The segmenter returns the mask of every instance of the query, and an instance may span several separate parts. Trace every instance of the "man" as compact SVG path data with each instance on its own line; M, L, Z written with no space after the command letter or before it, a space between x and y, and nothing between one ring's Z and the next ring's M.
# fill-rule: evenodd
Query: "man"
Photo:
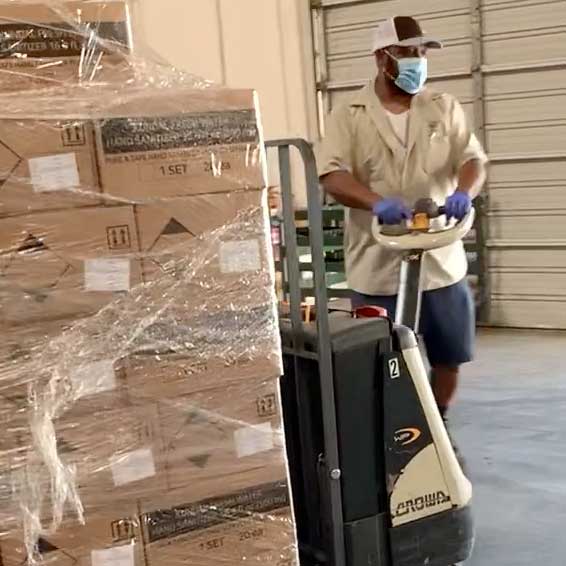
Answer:
M382 224L397 225L409 218L412 207L419 198L432 198L439 204L445 204L448 217L460 220L468 213L485 180L486 155L468 125L462 107L451 95L434 93L424 87L427 76L427 54L430 49L441 49L441 43L425 36L417 21L409 17L395 17L381 24L376 30L373 47L378 73L376 80L354 95L350 102L336 109L330 117L318 157L319 175L324 189L347 208L345 234L346 269L354 307L371 304L385 307L394 316L401 260L399 253L384 249L376 244L371 232L372 218L377 217ZM456 392L460 366L472 360L475 331L474 309L470 291L466 283L467 265L463 243L427 253L424 263L421 328L433 372L433 390L441 413L444 419Z

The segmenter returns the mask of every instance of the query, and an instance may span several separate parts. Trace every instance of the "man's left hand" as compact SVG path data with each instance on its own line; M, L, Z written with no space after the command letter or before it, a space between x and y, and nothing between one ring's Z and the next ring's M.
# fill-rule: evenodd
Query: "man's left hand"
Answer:
M472 198L466 193L458 190L446 200L445 206L446 216L448 220L454 218L459 221L463 219L470 211L472 207Z

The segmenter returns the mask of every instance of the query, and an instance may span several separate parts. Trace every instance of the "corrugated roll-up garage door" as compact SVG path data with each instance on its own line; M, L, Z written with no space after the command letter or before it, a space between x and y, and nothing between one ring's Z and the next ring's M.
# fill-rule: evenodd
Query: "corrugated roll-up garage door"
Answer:
M484 322L505 326L566 328L566 0L320 0L313 3L314 40L321 117L375 75L374 60L368 54L373 29L381 20L392 15L413 15L419 19L428 33L441 37L445 42L445 50L430 55L431 87L455 94L464 106L479 136L485 144L492 162L486 200L482 207L488 212L479 241L485 240L487 252L480 263L486 294Z
M492 290L491 316L494 324L566 328L566 1L509 1L483 0L482 9L486 137L492 161L490 177L489 253Z

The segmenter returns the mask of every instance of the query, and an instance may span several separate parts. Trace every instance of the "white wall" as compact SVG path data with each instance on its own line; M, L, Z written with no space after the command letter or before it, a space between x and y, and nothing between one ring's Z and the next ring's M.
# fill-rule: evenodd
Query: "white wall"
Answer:
M164 58L180 68L231 87L255 88L259 93L266 139L300 137L315 140L318 132L310 27L309 4L306 0L140 0L137 17L140 29L150 46ZM270 184L276 184L276 167L271 163ZM300 189L297 195L300 205L304 200Z

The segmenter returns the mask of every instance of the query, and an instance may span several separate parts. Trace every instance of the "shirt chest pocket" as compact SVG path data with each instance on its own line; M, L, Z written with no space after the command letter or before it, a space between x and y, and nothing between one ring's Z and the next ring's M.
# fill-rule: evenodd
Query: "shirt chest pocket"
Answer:
M375 127L370 121L364 124L358 124L356 131L356 139L353 145L354 149L354 159L357 179L361 182L372 188L378 183L388 179L390 175L389 151Z
M361 182L369 185L374 179L382 177L383 159L383 149L382 144L379 138L379 134L368 127L358 129L356 141L354 145L354 159L356 172Z
M446 126L440 121L435 123L430 123L428 127L423 134L423 149L422 153L423 157L423 167L426 172L430 174L438 173L449 166L451 157L451 141Z

